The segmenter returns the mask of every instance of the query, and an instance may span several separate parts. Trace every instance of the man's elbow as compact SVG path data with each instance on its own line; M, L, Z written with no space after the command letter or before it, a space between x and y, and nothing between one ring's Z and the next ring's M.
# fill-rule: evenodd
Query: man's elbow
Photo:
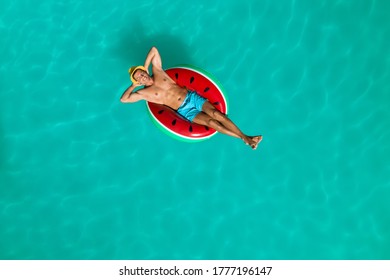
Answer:
M127 98L121 97L120 100L121 103L128 103L129 102Z
M138 101L139 100L134 98L128 97L126 98L122 98L119 100L123 103L134 103Z

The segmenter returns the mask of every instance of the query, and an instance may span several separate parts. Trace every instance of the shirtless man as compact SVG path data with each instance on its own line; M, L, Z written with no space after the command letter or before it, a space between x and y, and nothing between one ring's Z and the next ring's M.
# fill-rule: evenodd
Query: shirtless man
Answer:
M162 68L162 62L160 54L156 48L152 47L146 58L144 65L130 68L129 72L130 78L133 83L123 94L120 100L124 103L133 103L141 100L145 100L149 102L165 105L173 109L189 121L210 127L221 133L242 139L245 144L249 145L255 150L262 139L262 135L256 136L248 136L242 133L240 129L225 115L219 111L206 99L196 93L178 85L170 78ZM149 65L152 64L153 78L149 74ZM134 91L137 86L146 86L138 91Z

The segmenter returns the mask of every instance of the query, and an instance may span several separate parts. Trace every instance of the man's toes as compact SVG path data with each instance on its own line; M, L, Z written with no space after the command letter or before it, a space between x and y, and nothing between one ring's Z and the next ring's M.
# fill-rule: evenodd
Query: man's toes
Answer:
M262 140L262 136L256 136L252 138L254 139L253 140L257 143L258 143Z

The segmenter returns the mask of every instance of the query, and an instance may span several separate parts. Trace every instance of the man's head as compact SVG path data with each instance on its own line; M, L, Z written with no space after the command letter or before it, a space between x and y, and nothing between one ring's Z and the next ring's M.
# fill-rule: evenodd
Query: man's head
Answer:
M142 66L134 66L129 69L129 73L131 81L135 84L149 85L153 84L153 80L146 71L146 69Z

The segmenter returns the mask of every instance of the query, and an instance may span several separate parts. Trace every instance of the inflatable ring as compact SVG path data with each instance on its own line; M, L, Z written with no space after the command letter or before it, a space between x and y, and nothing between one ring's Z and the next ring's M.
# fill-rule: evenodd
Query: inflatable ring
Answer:
M177 139L192 142L194 142L208 139L217 133L215 130L209 127L189 122L172 109L164 105L147 102L147 107L151 117L156 125L169 135ZM222 113L227 114L227 101L223 90L220 84L208 73L196 67L184 65L171 68L166 70L166 72L177 84L190 90L194 90L200 95L207 99L212 104Z

